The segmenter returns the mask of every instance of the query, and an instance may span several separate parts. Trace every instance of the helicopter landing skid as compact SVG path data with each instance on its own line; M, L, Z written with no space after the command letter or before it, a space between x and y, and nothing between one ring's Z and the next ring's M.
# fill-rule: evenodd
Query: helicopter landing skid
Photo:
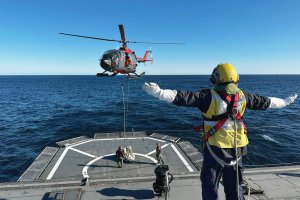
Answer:
M134 74L134 75L128 73L127 76L128 79L139 79L143 77L145 73L144 71L143 73L142 73L139 75L135 73Z
M100 73L95 74L97 75L95 76L102 77L109 77L116 76L118 73L109 74L105 72L107 71Z

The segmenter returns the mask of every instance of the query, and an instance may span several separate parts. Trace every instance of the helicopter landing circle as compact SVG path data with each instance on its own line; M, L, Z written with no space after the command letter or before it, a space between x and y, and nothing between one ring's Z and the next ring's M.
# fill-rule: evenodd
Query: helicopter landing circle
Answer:
M112 156L116 154L108 154L103 156L97 157L96 158L92 160L84 166L83 171L82 169L82 174L84 178L88 178L89 177L88 173L88 169L91 165L97 161L106 157ZM148 155L146 155L138 153L133 153L133 155L137 156L141 156L151 160L152 162L156 164L157 162L157 160Z

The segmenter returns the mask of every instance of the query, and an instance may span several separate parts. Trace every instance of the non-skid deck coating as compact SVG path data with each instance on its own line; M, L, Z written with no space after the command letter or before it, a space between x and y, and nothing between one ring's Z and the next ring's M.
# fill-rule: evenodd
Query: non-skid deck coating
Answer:
M161 144L164 163L169 165L171 172L175 174L186 174L193 173L198 171L190 160L185 155L177 145L178 144L172 142L150 137L139 137L133 138L116 138L94 139L85 140L82 142L72 144L60 149L58 154L49 165L40 178L40 180L81 180L87 177L91 180L94 179L101 179L133 177L138 177L153 176L154 170L157 165L156 154L155 148L157 143ZM124 145L132 147L135 157L135 161L125 161L122 168L118 168L116 162L115 153L119 146L123 147Z
M164 162L170 167L170 172L173 173L175 178L171 184L170 200L188 200L201 199L201 186L199 169L201 168L202 158L201 153L191 146L190 142L180 141L177 145L178 139L158 134L152 134L150 137L143 133L128 133L126 136L118 133L111 134L96 134L94 138L81 137L59 142L60 148L54 156L39 156L23 176L27 179L21 179L16 183L4 183L0 184L0 200L22 199L27 200L57 200L61 199L68 200L112 199L164 199L164 197L157 197L153 191L152 184L155 179L154 170L156 166L155 149L157 143L161 143ZM284 199L289 200L296 199L300 199L300 166L288 166L284 167L262 168L245 169L245 179L253 189L264 190L263 194L250 194L250 196L245 196L246 199L273 199L279 200ZM135 160L131 162L125 162L123 168L118 168L116 164L114 155L117 148L124 145L132 147L135 156ZM219 195L219 200L225 200L222 184L220 184ZM41 167L45 167L46 163L48 164L45 169L37 167L39 163L42 163ZM88 178L87 182L83 187L82 180ZM34 173L34 169L38 169L38 173ZM33 174L31 182L29 176ZM37 178L37 174L42 174L38 177Z

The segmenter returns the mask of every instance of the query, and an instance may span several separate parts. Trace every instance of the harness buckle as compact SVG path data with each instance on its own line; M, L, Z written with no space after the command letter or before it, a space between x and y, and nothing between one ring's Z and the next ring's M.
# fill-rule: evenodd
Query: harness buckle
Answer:
M232 120L234 120L238 119L238 115L239 111L238 111L237 107L233 107L231 110L231 111L230 115L229 115Z
M235 116L237 116L238 112L238 109L235 107L233 107L232 110L232 114Z

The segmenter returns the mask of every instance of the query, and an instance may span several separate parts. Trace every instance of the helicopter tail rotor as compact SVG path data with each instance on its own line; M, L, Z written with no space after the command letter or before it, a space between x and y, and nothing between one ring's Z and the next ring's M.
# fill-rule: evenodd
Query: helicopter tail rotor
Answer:
M150 56L151 60L150 58L150 63L153 64L154 60L152 52L151 45L149 48Z
M150 63L153 64L154 63L154 59L152 53L152 51L150 55L151 59Z

